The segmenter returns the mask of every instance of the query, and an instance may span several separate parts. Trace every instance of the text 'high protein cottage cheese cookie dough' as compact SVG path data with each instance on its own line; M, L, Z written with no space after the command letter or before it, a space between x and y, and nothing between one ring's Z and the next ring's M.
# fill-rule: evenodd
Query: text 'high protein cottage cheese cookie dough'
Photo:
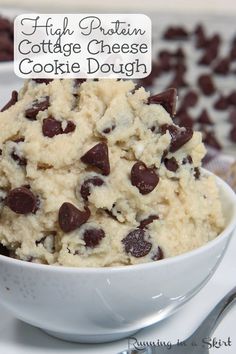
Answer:
M215 238L225 226L217 187L213 176L204 176L199 168L205 152L200 133L176 126L172 120L175 108L176 91L172 89L152 97L142 88L136 88L132 81L101 80L97 81L71 80L50 80L37 79L27 82L18 95L14 91L10 101L2 110L0 118L0 232L1 252L21 260L50 264L84 267L127 265L154 261L184 253L200 246Z

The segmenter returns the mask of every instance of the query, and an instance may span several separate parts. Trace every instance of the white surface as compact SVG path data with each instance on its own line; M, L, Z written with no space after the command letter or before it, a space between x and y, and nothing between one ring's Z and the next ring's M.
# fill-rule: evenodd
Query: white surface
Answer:
M163 340L170 340L174 343L178 339L182 340L188 337L210 310L223 295L235 285L236 263L235 253L236 245L236 234L234 234L224 259L214 276L206 286L187 304L178 312L170 318L139 332L135 335L138 340L155 341L158 339ZM5 354L90 354L114 354L127 347L127 340L123 340L107 344L93 345L85 345L69 343L52 338L45 334L40 330L15 319L4 309L0 305L0 353ZM211 350L211 354L226 354L235 354L236 350L236 334L235 330L236 324L236 306L234 306L212 336L226 340L229 335L231 338L232 346Z

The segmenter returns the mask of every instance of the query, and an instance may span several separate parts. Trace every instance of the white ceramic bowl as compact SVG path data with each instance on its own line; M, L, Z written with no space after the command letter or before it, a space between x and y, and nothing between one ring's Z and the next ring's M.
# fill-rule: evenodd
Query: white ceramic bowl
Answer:
M52 335L67 340L83 342L102 342L115 340L130 335L140 329L161 320L172 313L198 292L214 273L221 260L236 224L236 195L225 182L217 177L217 182L219 186L225 215L227 222L227 227L218 237L204 246L190 252L171 258L145 264L119 267L101 268L73 268L35 264L0 256L0 300L17 318L42 329Z

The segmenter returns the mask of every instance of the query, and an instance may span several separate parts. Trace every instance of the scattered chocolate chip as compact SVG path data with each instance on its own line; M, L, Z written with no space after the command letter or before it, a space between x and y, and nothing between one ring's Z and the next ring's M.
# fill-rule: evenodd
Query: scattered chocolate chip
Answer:
M179 166L175 158L176 157L170 157L172 158L167 159L169 158L165 158L164 161L165 166L168 170L172 172L176 172L179 167Z
M27 159L23 157L20 157L17 153L15 149L14 148L11 154L11 158L15 161L16 161L19 166L26 166L27 164Z
M210 117L206 109L203 109L200 114L197 120L200 123L204 125L213 125L213 122Z
M194 124L194 120L193 119L190 115L190 114L185 111L182 111L177 115L175 120L174 121L178 126L183 127L193 128Z
M178 89L180 88L187 87L188 85L188 84L185 80L184 75L182 71L182 70L180 71L176 71L173 78L170 83L169 82L168 88L170 87Z
M158 220L159 218L159 216L157 215L150 215L148 218L144 219L140 222L139 228L142 229L144 229L145 228L155 220Z
M222 148L221 144L220 144L215 135L213 132L205 132L204 135L203 142L207 145L218 150L221 150Z
M164 255L162 249L158 246L156 251L152 257L153 262L154 261L157 261L163 259L164 257Z
M180 48L177 48L174 54L173 53L174 57L176 57L178 59L185 59L185 53L183 49L184 48L178 47Z
M7 104L1 109L1 113L2 112L6 110L16 103L18 100L18 92L16 91L12 91L11 98Z
M55 79L31 79L34 81L39 84L45 83L47 85Z
M152 247L151 243L145 240L145 231L142 229L137 229L132 231L123 239L122 240L123 245L124 243L126 253L131 254L132 256L137 258L146 256L150 251Z
M207 74L203 74L199 76L198 80L198 84L203 93L207 96L208 96L212 95L215 91L215 87L214 82L211 76Z
M205 30L202 24L197 24L193 32L194 34L198 36L199 35L205 35Z
M236 106L236 90L233 90L228 96L227 100L228 100L229 105L231 105Z
M86 79L75 79L75 86L77 86L77 87L81 85L82 83L86 81Z
M67 233L74 230L78 228L88 220L91 214L89 209L87 208L83 211L81 211L76 207L72 204L68 202L64 202L61 206L59 210L58 219L59 224L61 229L66 233Z
M0 61L12 61L13 59L13 24L8 19L1 16L0 17Z
M175 88L171 88L159 94L152 96L151 95L148 99L148 104L158 104L162 105L165 109L173 118L174 114L175 116L176 108L177 90Z
M97 246L105 236L105 234L103 230L102 229L90 228L91 229L86 229L83 234L83 239L85 243L85 246L88 247L93 248Z
M191 164L193 163L192 157L189 155L188 155L183 159L182 164L184 165L188 163Z
M81 186L80 193L83 199L87 201L90 194L90 189L91 185L96 186L101 186L105 183L104 182L100 177L96 176L90 178L86 180L85 180Z
M226 96L225 98L222 94L221 96L219 96L214 104L214 108L218 110L226 110L228 107L228 100Z
M19 187L19 188L12 189L8 194L6 202L7 206L14 212L19 214L23 214L34 213L37 209L37 197L27 188L23 187Z
M138 188L140 193L144 195L145 195L153 191L157 185L159 181L159 177L156 172L154 168L148 168L144 163L140 161L141 162L136 162L133 166L131 170L131 181L132 185Z
M50 117L47 118L43 120L42 131L44 136L51 138L52 138L56 135L62 134L63 133L61 121L56 120L55 118L50 116Z
M102 131L104 134L108 134L115 129L115 125L111 125L113 126L106 128Z
M165 162L164 161L164 160L168 154L168 150L166 148L163 152L161 160L161 163Z
M194 107L196 104L198 100L198 95L195 91L191 90L187 92L182 100L181 106L185 108L185 109L190 107Z
M228 121L231 123L235 126L236 126L236 109L233 109L230 113Z
M25 112L25 117L30 120L36 120L36 117L39 112L42 111L46 110L49 106L49 96L45 96L43 101L41 98L40 100L38 99L32 102L32 107L27 109Z
M188 33L186 29L180 26L171 26L167 28L163 36L164 39L169 40L184 40L188 39Z
M6 248L8 247L6 247L0 243L0 255L6 256L9 257L10 255L10 251Z
M197 167L195 167L194 170L194 176L196 180L199 180L200 178L200 169Z
M94 166L101 170L102 174L106 176L110 174L110 165L109 161L108 148L106 144L107 143L102 142L97 144L88 151L81 157L81 161L86 164L89 165Z
M213 71L218 74L223 75L227 75L229 73L230 67L230 62L229 58L223 58L219 60L218 60L215 66L214 67Z
M64 130L63 129L63 134L67 134L72 132L75 131L76 127L75 123L71 121L67 121L67 124Z
M236 44L233 44L230 50L230 58L232 61L236 60Z
M217 53L218 52L216 47L210 48L212 47L206 47L205 51L200 59L198 63L200 65L204 65L208 66L209 65L215 60Z
M161 130L162 134L166 133L167 129L168 130L171 136L171 142L169 151L171 152L175 152L185 144L192 138L193 134L193 132L191 128L183 128L179 129L179 128L173 125L169 125L165 124L166 125L161 126Z
M236 126L233 126L230 131L229 134L229 138L232 142L236 142Z

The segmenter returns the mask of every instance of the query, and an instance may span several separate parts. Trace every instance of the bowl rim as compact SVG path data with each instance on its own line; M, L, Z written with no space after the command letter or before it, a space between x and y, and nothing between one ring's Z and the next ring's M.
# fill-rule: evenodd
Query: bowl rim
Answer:
M228 184L224 180L217 176L213 173L201 167L201 171L203 171L204 175L214 176L216 179L216 183L219 189L223 191L231 202L233 206L232 216L228 224L224 230L214 239L199 247L187 252L171 257L166 258L159 261L142 263L131 265L114 266L102 267L80 267L57 265L53 265L34 263L1 255L0 256L0 262L4 262L12 265L19 266L23 268L28 268L38 270L53 272L80 273L95 273L97 274L123 272L143 270L147 270L154 267L156 268L165 266L166 264L170 265L177 262L181 259L183 261L194 256L196 256L201 253L207 252L211 247L215 246L219 243L224 239L230 236L233 231L236 227L236 194Z

